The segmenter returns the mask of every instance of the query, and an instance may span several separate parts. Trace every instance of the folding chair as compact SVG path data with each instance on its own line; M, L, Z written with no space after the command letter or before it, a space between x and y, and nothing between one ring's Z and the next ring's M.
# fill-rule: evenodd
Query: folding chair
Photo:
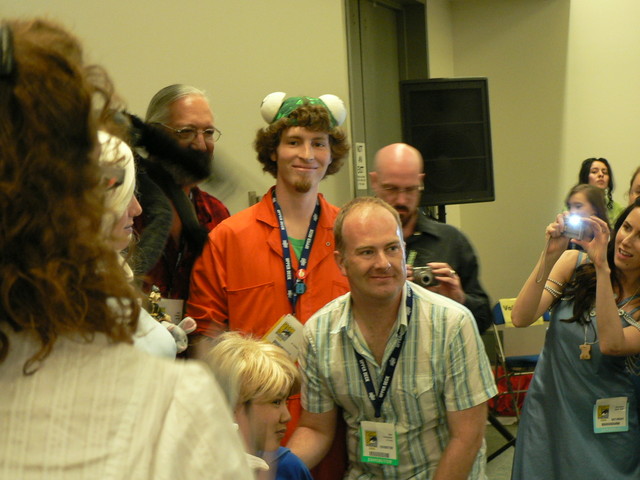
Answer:
M495 458L509 448L515 446L516 438L500 421L491 411L488 415L488 420L495 429L504 437L507 442L488 455L486 461L489 462Z
M494 322L492 326L495 338L496 350L496 358L494 364L494 373L495 381L500 386L504 382L505 389L498 393L497 397L508 395L511 400L516 418L519 419L520 408L529 383L516 380L525 376L530 378L533 373L543 346L549 317L547 313L532 325L524 329L513 327L510 314L515 299L511 299L501 299L494 307L493 312ZM526 383L526 386L515 386L513 385Z

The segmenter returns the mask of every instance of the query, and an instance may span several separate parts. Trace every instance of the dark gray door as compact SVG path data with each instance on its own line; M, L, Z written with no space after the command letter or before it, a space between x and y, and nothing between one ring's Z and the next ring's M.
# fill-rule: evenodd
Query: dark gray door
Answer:
M365 195L369 193L368 182L368 173L372 167L375 152L384 145L402 141L402 127L399 82L405 79L428 78L426 34L426 16L423 2L416 0L399 1L345 0L347 9L351 106L351 127L354 155L355 195Z

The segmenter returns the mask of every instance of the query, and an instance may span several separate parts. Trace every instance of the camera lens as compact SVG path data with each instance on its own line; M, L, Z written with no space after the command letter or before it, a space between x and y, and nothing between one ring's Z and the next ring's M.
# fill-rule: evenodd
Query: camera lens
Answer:
M433 279L431 272L425 271L426 272L421 272L420 277L420 282L424 285L429 285L432 283Z

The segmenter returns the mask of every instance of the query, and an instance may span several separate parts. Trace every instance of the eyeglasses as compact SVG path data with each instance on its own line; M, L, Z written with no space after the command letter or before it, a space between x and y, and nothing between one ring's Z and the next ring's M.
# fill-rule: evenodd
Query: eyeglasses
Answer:
M179 129L177 129L162 123L157 123L160 125L170 130L179 138L186 141L191 142L196 138L199 133L202 133L204 140L208 142L216 142L220 137L222 133L221 131L214 127L200 130L190 126Z
M409 195L413 195L425 189L422 185L417 185L406 187L400 187L393 185L384 184L380 186L383 190L389 194L396 196L401 193L405 193Z

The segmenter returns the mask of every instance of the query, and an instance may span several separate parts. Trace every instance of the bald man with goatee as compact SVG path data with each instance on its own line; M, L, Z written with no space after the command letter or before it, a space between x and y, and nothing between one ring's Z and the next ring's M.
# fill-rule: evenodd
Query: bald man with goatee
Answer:
M375 158L375 171L370 173L371 185L376 195L394 207L400 216L406 245L408 279L413 280L413 267L430 266L435 277L438 281L438 285L429 288L466 306L474 315L480 334L492 324L492 316L490 301L479 280L479 265L473 248L466 236L454 227L430 219L419 208L425 174L423 158L419 151L410 145L402 143L395 143L384 147L377 152Z

